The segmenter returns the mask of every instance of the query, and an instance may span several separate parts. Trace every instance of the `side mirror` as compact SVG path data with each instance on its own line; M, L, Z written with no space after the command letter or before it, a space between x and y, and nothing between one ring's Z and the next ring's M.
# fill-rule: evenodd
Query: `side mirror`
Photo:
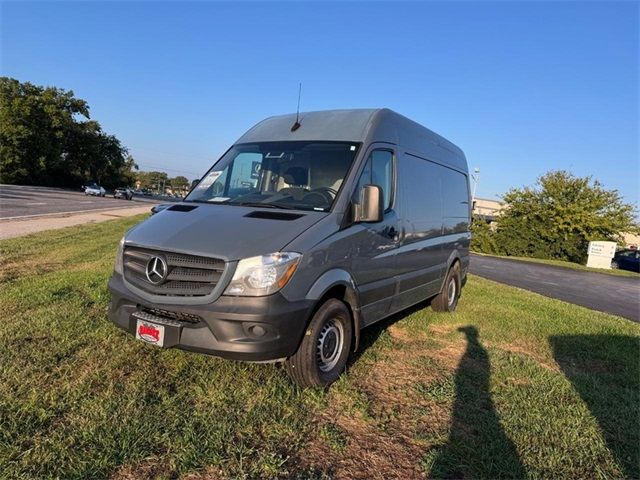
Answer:
M354 215L355 222L368 222L373 223L382 221L383 217L383 190L377 185L373 185L369 184L362 187L360 199L360 203L354 205L355 210Z

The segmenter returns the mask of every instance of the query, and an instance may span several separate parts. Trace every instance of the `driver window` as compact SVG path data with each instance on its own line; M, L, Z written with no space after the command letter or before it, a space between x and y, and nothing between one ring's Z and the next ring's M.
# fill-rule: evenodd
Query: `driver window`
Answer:
M391 201L393 180L393 152L386 150L374 150L371 154L365 166L354 192L354 202L359 202L361 189L364 185L371 184L380 186L383 190L384 206L385 211L389 209L391 205Z

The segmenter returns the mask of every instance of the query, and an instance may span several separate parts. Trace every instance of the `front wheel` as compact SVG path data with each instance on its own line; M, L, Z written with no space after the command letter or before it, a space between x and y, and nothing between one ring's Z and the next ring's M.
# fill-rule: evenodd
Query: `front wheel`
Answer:
M352 342L353 330L350 311L344 303L337 299L328 299L315 313L295 354L286 360L285 368L292 381L303 387L320 387L327 386L336 381L344 370L348 359Z
M446 277L442 290L431 302L431 306L434 311L445 312L453 312L457 306L458 300L460 296L461 288L461 277L459 264L457 262L449 271Z
M611 268L614 269L619 269L619 265L617 261L616 260L612 260L611 263Z

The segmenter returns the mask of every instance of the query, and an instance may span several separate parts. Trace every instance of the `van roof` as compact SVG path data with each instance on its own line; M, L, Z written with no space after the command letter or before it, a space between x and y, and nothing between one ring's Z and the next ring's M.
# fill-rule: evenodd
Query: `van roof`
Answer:
M296 113L270 117L258 123L245 133L236 143L252 143L272 141L340 141L369 143L376 142L383 142L402 146L406 152L450 165L467 173L467 162L462 150L446 139L423 126L387 108L379 109L353 109L304 112L300 113L300 127L292 132L291 128L296 120Z

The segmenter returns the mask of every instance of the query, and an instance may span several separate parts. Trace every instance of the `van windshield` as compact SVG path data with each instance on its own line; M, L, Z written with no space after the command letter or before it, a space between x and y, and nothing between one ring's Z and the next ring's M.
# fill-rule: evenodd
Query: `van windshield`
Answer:
M328 211L331 207L357 153L358 144L339 142L270 142L235 145L212 167L185 199L186 202L221 203L235 205L260 206L274 208Z

